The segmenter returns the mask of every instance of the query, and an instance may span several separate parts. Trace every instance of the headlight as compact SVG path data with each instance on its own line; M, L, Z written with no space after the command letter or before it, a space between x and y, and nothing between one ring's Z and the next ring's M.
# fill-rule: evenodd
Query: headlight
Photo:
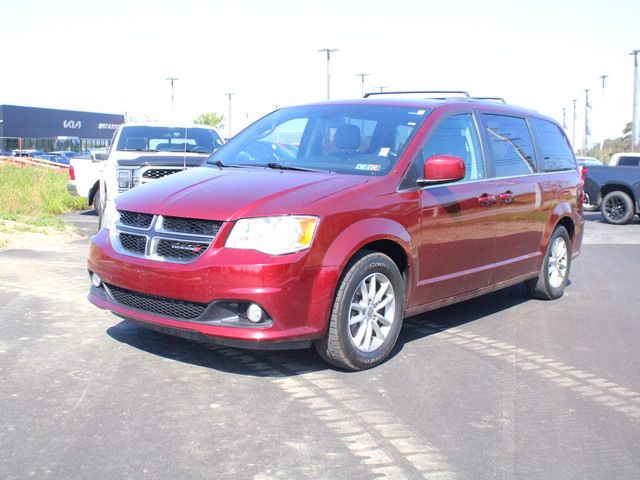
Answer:
M114 201L107 201L103 213L102 224L102 228L112 231L116 230L115 229L115 224L119 219L120 215L116 208Z
M131 170L118 170L117 172L118 184L118 188L119 192L123 192L132 188L133 186L132 178L132 174Z
M310 247L318 221L318 217L308 216L280 216L237 220L226 242L226 247L234 249L250 249L273 255L279 255L292 253L306 249Z

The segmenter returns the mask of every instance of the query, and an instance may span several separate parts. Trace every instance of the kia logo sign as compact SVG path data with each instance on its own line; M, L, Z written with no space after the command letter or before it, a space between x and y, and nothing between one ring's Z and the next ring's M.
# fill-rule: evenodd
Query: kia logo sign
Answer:
M63 123L63 128L68 129L78 129L82 128L82 122L79 120L76 121L72 120L64 120Z

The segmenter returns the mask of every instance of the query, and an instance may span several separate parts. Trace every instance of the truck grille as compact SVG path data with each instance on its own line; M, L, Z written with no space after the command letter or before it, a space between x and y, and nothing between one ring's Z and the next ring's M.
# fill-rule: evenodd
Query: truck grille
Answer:
M213 242L223 222L208 220L156 215L119 210L120 217L110 235L114 249L122 254L155 260L177 263L189 263L203 254Z
M156 179L164 177L182 171L182 169L148 169L142 173L142 177L146 179Z
M108 292L113 299L120 304L138 310L168 317L190 320L200 317L207 307L207 304L198 303L185 301L145 294L118 287L113 285L105 284Z

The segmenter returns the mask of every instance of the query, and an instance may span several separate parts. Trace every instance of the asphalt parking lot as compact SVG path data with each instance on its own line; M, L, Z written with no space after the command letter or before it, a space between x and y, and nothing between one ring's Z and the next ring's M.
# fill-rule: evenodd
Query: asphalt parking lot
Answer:
M583 254L574 262L566 296L555 302L531 301L520 286L406 320L396 351L384 365L366 372L346 373L328 368L312 350L285 352L255 352L203 345L149 331L95 308L86 301L88 286L85 263L88 238L47 248L0 251L0 479L71 478L342 479L401 478L466 479L635 479L640 477L640 221L622 227L603 224L597 214L588 214ZM96 217L87 213L70 217L88 235L95 229Z

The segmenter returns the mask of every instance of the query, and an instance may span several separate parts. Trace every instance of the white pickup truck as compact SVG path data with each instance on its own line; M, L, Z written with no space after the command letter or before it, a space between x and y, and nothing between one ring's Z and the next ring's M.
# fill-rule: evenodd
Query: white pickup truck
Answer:
M192 167L200 166L210 155L215 150L223 145L223 139L214 128L203 125L174 125L154 123L136 124L130 123L119 126L107 153L107 157L100 179L99 192L95 194L93 203L98 205L97 209L100 216L107 206L113 208L114 199L120 194L134 187ZM95 201L96 196L100 202Z
M100 181L107 157L107 153L106 149L95 149L90 152L89 157L75 157L71 158L69 166L69 181L67 185L67 189L71 194L81 196L87 199L89 205L93 205L97 213L100 202L99 197L99 189Z

